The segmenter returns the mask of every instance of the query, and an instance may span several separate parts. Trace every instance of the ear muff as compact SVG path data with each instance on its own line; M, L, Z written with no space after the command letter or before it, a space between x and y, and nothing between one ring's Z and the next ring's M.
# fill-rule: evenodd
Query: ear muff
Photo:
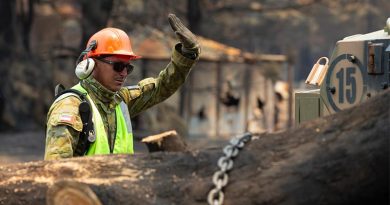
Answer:
M91 58L87 58L83 60L82 59L91 51L96 49L97 47L97 41L93 40L88 46L86 50L83 51L80 55L77 60L77 63L75 71L76 76L81 80L85 79L90 76L94 68L95 64L94 60Z
M89 58L85 59L79 63L78 64L76 67L75 72L76 76L81 80L85 79L90 76L94 68L95 64L94 60L92 58Z

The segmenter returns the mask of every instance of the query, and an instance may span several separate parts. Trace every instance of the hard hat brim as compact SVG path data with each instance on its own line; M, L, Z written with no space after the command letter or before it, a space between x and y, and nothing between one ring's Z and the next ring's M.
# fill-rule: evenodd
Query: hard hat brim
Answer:
M141 58L141 56L137 55L132 52L131 52L124 50L117 50L112 53L110 54L117 55L127 56L132 60L133 60Z
M113 55L120 59L124 61L128 61L135 60L142 58L142 56L137 55L133 55L129 56L131 55L114 54Z
M92 52L89 56L89 57L100 56L109 55L113 55L117 56L122 59L125 60L134 60L142 58L142 56L137 55L131 52L130 52L123 50L116 50L118 51L103 53L95 54Z

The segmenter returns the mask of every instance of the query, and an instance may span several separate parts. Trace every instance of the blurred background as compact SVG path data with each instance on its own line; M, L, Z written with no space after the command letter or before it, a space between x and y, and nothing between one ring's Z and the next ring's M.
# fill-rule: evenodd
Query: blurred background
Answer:
M187 140L193 142L194 146L203 147L246 131L257 132L278 132L294 126L293 93L295 89L304 89L304 81L317 59L323 56L329 57L337 41L351 35L365 33L383 29L390 10L390 0L243 0L239 1L227 0L188 0L184 1L162 0L157 1L147 0L1 0L0 8L0 162L10 162L34 160L43 158L45 135L46 114L54 98L54 87L60 83L69 88L78 82L74 74L75 62L90 36L104 27L116 27L126 31L131 38L133 50L144 58L135 62L136 70L127 79L127 85L135 85L142 79L148 77L156 77L169 61L172 49L177 41L167 21L167 14L174 13L199 37L202 48L202 53L199 61L180 90L166 101L133 118L136 139L174 129Z

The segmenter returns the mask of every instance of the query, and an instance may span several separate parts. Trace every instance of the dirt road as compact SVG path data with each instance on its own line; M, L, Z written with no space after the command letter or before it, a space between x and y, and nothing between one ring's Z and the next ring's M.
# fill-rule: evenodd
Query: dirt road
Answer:
M26 131L28 132L10 133L0 133L0 164L23 162L42 160L44 152L45 136L44 131Z

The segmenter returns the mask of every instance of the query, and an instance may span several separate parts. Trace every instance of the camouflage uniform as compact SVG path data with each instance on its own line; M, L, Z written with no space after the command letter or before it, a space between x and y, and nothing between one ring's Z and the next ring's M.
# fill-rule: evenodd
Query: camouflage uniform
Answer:
M91 77L81 81L81 85L87 90L90 96L98 108L104 122L110 148L112 151L115 138L116 130L116 120L115 109L116 105L123 101L128 105L130 116L134 117L141 112L154 105L165 100L175 92L184 82L186 77L199 56L199 52L191 58L186 57L180 53L180 48L181 44L177 44L172 55L171 61L163 71L162 70L157 78L147 78L138 82L138 88L132 89L124 87L118 92L113 92L107 89ZM79 132L82 130L82 123L78 109L81 100L74 96L70 96L60 100L52 105L48 113L48 117L46 135L46 140L45 159L53 159L73 157L73 153L78 141Z

